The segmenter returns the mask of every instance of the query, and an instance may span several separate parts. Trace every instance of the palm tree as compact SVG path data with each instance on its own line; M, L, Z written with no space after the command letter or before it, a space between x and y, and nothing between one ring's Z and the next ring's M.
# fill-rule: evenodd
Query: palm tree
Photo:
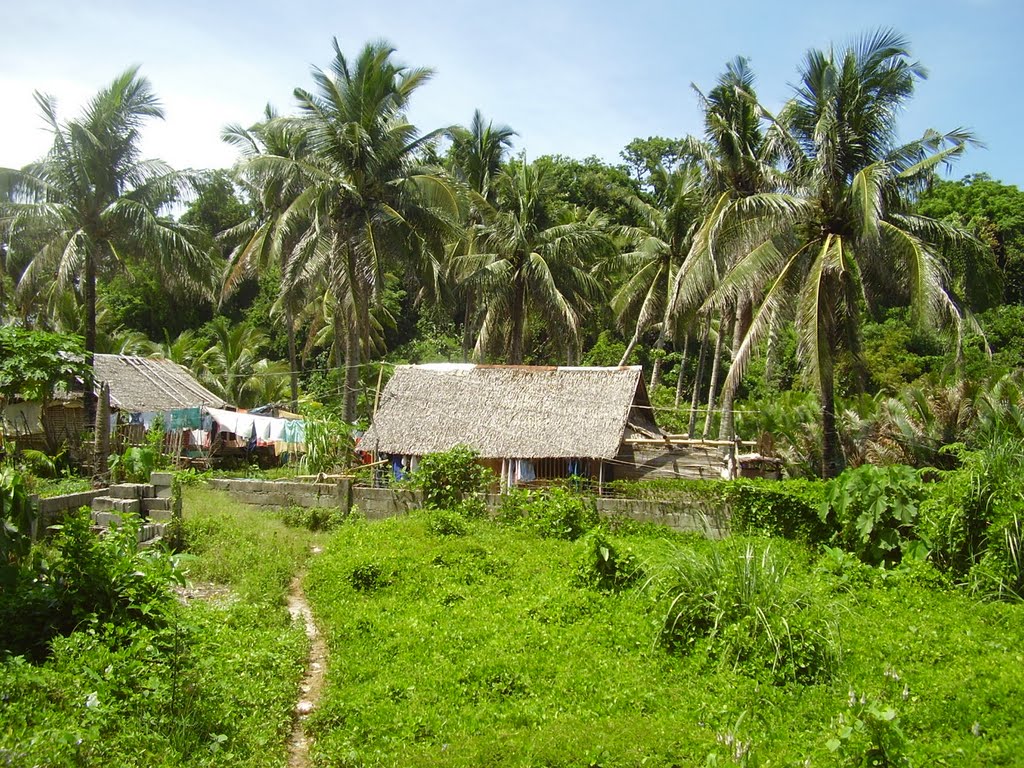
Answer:
M478 228L479 252L466 256L476 267L467 271L481 281L487 306L476 346L476 355L480 356L492 349L501 348L508 364L522 364L528 319L532 310L542 317L550 334L565 344L568 357L574 358L580 344L579 329L587 312L600 297L600 287L587 268L598 258L608 254L611 247L606 220L596 211L568 210L555 219L546 206L543 172L536 165L519 162L501 174L497 207L488 214L486 222Z
M696 163L683 163L670 173L660 166L652 171L652 185L659 191L653 203L634 195L627 198L627 203L639 222L637 226L620 228L620 232L629 239L634 249L621 256L622 265L632 274L612 298L611 306L622 325L628 318L635 329L619 364L625 365L644 332L657 322L671 322L671 315L668 311L677 272L690 250L694 234L702 220L704 190L701 169ZM666 328L658 337L658 349L663 348L668 333ZM652 374L652 388L658 377Z
M746 59L738 57L729 63L713 89L706 95L692 84L704 112L705 131L703 139L688 139L685 144L686 150L704 170L707 199L704 225L694 238L693 252L679 272L668 311L669 315L693 314L697 306L704 304L704 314L719 314L719 327L713 352L704 433L710 428L721 365L723 342L732 333L734 355L749 323L751 296L728 297L723 301L713 294L722 276L744 252L743 240L721 236L722 219L732 201L772 189L776 182L772 149L765 141L762 126L762 111L756 99L754 75ZM733 430L732 403L734 388L724 387L722 393L722 415L719 437L731 438ZM671 340L675 328L666 325ZM709 343L705 333L702 349ZM700 370L694 384L700 384Z
M409 269L427 283L439 279L446 237L451 233L458 216L458 201L451 187L433 169L420 165L421 152L441 131L421 135L404 115L411 96L433 74L427 69L413 69L394 63L393 49L383 42L368 43L351 64L334 41L335 56L329 72L314 69L315 93L296 88L295 93L302 115L298 120L309 146L305 159L262 157L253 162L256 169L289 173L300 165L307 184L285 215L305 218L309 245L292 254L284 280L312 284L315 278L335 296L335 337L345 358L345 419L355 419L359 363L371 337L371 308L379 300L386 270L395 265Z
M284 363L269 361L259 355L260 349L266 345L268 339L265 333L246 324L233 324L225 316L218 316L207 326L214 336L211 346L193 362L194 370L205 386L228 402L243 407L249 407L279 400L285 389L288 372Z
M224 129L222 139L240 150L242 157L235 169L235 178L249 190L256 209L252 218L225 232L222 236L238 243L231 254L222 289L221 300L228 298L246 277L267 269L277 269L283 278L289 261L296 256L298 249L311 242L303 236L303 228L308 224L295 215L289 216L289 209L306 187L306 175L302 165L308 150L303 125L280 119L268 104L264 121L248 129L233 124ZM303 295L294 281L283 281L280 298L274 308L284 316L288 342L290 398L292 410L297 409L299 360L296 342L295 316L301 308ZM294 162L285 168L261 168L257 160L264 156L285 158Z
M786 159L789 187L782 192L755 194L733 203L730 219L755 246L731 271L721 293L757 290L761 298L729 375L729 385L736 385L754 346L766 335L776 314L785 307L793 311L799 340L798 353L809 378L819 393L822 431L822 474L831 477L841 471L842 459L836 421L834 362L842 349L857 355L860 319L875 297L900 295L908 301L918 322L951 321L958 328L964 315L946 284L942 248L950 243L970 243L970 235L948 224L911 213L911 196L927 182L937 165L958 156L972 139L964 130L942 135L932 131L902 146L896 142L896 115L912 93L915 82L926 74L909 56L906 41L891 31L880 31L841 51L810 50L802 66L795 97L783 107L768 136Z
M480 110L476 110L469 128L456 126L449 129L448 135L452 142L449 158L449 169L464 186L470 199L464 223L468 237L457 238L452 244L448 262L451 268L448 284L454 289L456 304L461 304L463 309L463 330L462 351L464 360L468 360L471 352L479 318L479 295L481 286L473 279L473 273L466 274L461 270L473 261L463 258L473 252L477 244L473 238L487 211L493 208L497 201L499 177L505 157L516 134L509 126L485 122Z
M32 283L43 275L54 275L60 286L77 292L85 311L84 336L88 358L96 349L96 279L129 260L147 261L156 267L169 286L205 293L211 271L210 257L192 244L189 229L159 215L159 210L187 187L187 178L158 160L143 160L139 152L140 130L147 119L163 117L163 112L147 80L134 67L121 74L90 101L79 118L62 124L58 119L55 98L36 92L36 100L53 138L53 145L44 159L20 170L0 169L0 185L9 195L1 219L14 236L9 245L15 251L23 244L17 236L25 222L33 232L45 234L41 239L33 238L33 259L21 276L21 283Z

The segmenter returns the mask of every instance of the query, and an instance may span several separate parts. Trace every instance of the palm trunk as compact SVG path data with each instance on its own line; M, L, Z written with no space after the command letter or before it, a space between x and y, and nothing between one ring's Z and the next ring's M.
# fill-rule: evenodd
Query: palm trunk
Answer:
M682 394L686 362L687 362L690 337L688 333L685 338L681 361L680 362L677 377L674 406L678 410Z
M84 298L86 313L84 335L86 375L83 384L84 423L87 430L94 425L96 410L96 400L94 391L94 357L96 346L96 264L93 254L86 249L85 259Z
M697 366L692 390L691 405L688 431L688 435L691 439L695 437L697 414L697 410L699 399L700 383L702 378L706 358L708 341L710 332L711 316L708 312L701 340Z
M837 477L843 469L843 458L837 424L835 409L834 383L830 375L822 377L821 388L821 404L823 432L822 437L822 476L827 479Z
M666 340L664 330L659 335L654 348L654 361L652 367L652 372L650 385L650 389L652 394L660 382L663 359L663 352L665 348Z
M462 343L462 358L463 362L468 362L474 345L473 339L474 333L473 324L473 320L475 313L475 298L474 291L468 289L466 299L466 303L464 313Z
M732 440L735 436L733 405L738 381L723 387L721 403L722 414L718 438L722 440ZM752 303L748 300L743 300L736 314L732 343L732 360L734 365L740 349L744 340L752 318Z
M525 293L521 280L517 277L514 284L511 312L510 346L508 363L515 365L522 365L525 327L525 309L524 305Z
M357 419L360 350L359 335L355 328L348 328L345 337L345 365L343 381L344 397L344 419L349 425Z
M726 308L720 317L719 331L717 336L713 355L711 377L708 390L707 402L708 406L702 435L708 435L711 429L712 420L716 399L720 369L722 345L728 323L728 308Z
M291 397L290 408L295 413L298 408L298 361L293 314L290 308L286 308L285 313L285 319L287 327L288 353L289 357L290 379L290 393Z
M619 364L620 367L628 364L628 360L638 343L641 335L641 330L639 325L627 345Z

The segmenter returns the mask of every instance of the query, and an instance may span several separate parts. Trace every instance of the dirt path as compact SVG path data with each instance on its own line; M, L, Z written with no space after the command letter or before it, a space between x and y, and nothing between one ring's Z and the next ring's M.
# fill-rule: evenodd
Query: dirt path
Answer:
M289 591L288 608L293 621L301 620L304 624L306 633L310 640L310 650L306 665L306 670L300 686L300 695L295 707L295 717L292 731L288 741L288 768L308 768L312 765L309 752L310 742L305 732L305 720L318 703L323 687L327 656L326 642L318 631L302 586L302 574L298 574L292 580ZM320 551L320 547L314 547L312 552L317 555Z

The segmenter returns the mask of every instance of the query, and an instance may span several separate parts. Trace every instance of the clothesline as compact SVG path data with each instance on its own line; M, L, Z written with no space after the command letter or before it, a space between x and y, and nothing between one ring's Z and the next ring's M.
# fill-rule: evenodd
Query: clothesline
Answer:
M286 443L292 445L303 445L305 441L305 421L301 419L287 419L219 409L206 406L159 411L135 412L129 415L129 424L140 424L149 430L158 418L162 419L166 429L173 431L185 430L191 432L193 437L208 436L217 432L226 432L248 442L253 440L268 443ZM209 436L201 441L208 442Z

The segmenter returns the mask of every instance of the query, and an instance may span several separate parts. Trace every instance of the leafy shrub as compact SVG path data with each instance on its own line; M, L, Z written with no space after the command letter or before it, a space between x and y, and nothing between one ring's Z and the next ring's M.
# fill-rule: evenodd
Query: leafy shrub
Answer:
M355 590L363 592L371 592L387 586L392 582L390 576L380 564L373 562L359 564L351 571L350 582Z
M306 452L301 461L303 471L313 474L326 473L338 470L352 463L354 443L351 434L351 426L345 422L336 414L326 409L304 412Z
M0 591L0 649L39 658L45 655L49 641L57 635L65 635L85 626L109 632L128 625L156 628L165 625L167 607L171 599L169 583L180 578L169 555L157 548L137 552L137 527L130 525L112 528L99 537L92 530L88 509L68 515L62 525L55 527L57 533L44 558L30 568L22 567L15 589Z
M468 530L465 516L458 511L448 510L430 510L427 519L428 530L433 534L439 536L464 536Z
M813 683L829 679L836 670L839 651L832 622L818 602L810 600L788 584L788 567L774 556L767 545L759 551L753 544L740 546L728 541L705 552L678 547L649 584L669 600L659 639L669 651L685 654L703 652L707 658L755 677L778 683L790 682Z
M834 723L834 736L827 741L828 750L841 760L837 765L858 768L865 766L884 768L894 768L911 765L907 755L908 741L900 726L896 710L863 694L859 696L851 690L847 711L839 714Z
M575 541L600 522L592 497L575 494L563 488L553 487L536 491L521 489L510 491L503 496L497 519L502 522L523 527L544 538L565 539Z
M121 455L111 455L109 459L109 468L113 482L125 482L140 483L148 481L151 473L160 467L160 453L150 445L144 446L128 446Z
M481 516L486 512L485 504L474 495L485 492L495 479L493 472L479 463L477 452L464 446L458 446L449 451L429 454L421 459L416 470L410 477L409 484L413 487L422 490L426 508L458 510L468 517Z
M821 518L819 509L825 497L826 485L818 481L800 479L784 481L754 480L743 479L725 484L723 494L730 510L730 526L735 533L749 533L800 540L813 544L828 541L833 531Z
M836 530L836 540L867 563L874 565L889 565L899 562L905 549L909 548L916 537L915 526L918 514L918 506L925 495L925 489L917 471L905 465L883 467L864 465L855 469L848 470L830 483L826 499L821 508L821 519L831 522Z
M595 528L580 540L582 555L577 570L577 579L582 583L604 591L620 591L646 579L644 570L638 558L621 543L616 542L599 528Z
M14 578L14 574L31 547L31 527L37 516L22 475L10 468L0 468L0 588L6 583L9 578Z
M344 523L347 519L347 515L339 508L315 507L307 508L295 505L285 508L280 512L282 521L288 526L298 528L304 528L313 532L333 530Z

